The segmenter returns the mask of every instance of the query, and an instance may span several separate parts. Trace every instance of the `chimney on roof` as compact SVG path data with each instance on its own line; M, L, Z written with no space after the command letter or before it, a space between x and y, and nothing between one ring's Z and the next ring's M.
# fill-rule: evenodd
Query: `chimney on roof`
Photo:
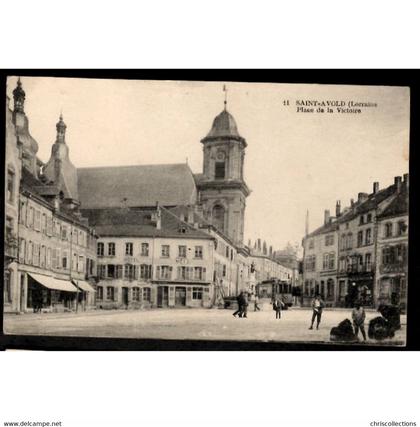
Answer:
M257 247L260 252L261 250L261 240L259 237L257 240Z
M158 200L156 203L156 229L159 230L161 229L161 210Z
M358 203L362 203L367 200L368 196L368 194L367 193L359 192L358 195Z
M269 249L269 256L272 257L273 255L273 248L270 244Z
M401 176L397 176L395 177L394 178L394 184L396 188L396 190L398 193L401 189L402 178Z
M324 213L324 225L327 225L330 221L330 212L329 210L325 210Z
M374 182L373 185L373 194L376 194L379 190L379 182Z
M336 217L338 218L341 214L341 202L339 199L336 203Z
M351 207L354 207L354 200L355 199L351 198L350 203Z
M409 174L407 173L403 175L403 181L407 189L409 188Z

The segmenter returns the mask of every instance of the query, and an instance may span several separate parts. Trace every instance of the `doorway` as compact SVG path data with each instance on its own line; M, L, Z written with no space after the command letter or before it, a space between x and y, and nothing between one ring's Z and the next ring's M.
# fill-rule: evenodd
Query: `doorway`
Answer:
M157 306L160 308L168 307L168 286L160 286L158 287L157 298Z
M128 306L128 287L122 287L122 301L125 306Z
M175 290L175 306L179 307L180 306L186 306L186 288L184 287L176 287Z

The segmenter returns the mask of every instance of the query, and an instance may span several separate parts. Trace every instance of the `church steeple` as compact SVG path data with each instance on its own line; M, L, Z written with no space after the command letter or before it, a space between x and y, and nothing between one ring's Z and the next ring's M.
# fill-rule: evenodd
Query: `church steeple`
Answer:
M63 116L61 112L58 123L56 125L57 133L56 142L61 143L65 143L65 135L67 126L66 125L63 120Z
M14 108L14 112L17 112L24 113L24 103L26 94L22 87L22 82L21 84L20 76L18 79L16 88L13 90Z
M225 85L222 90L225 92L224 105L223 111L214 118L210 132L200 141L203 145L203 175L198 184L199 196L204 206L206 218L219 230L231 238L235 244L242 245L244 234L244 218L246 202L245 201L250 192L244 180L244 165L245 149L247 145L246 141L239 133L235 119L227 110L227 90Z

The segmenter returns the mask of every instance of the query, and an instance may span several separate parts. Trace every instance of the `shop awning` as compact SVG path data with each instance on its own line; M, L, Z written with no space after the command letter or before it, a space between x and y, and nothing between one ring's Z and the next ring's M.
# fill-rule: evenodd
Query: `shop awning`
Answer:
M88 282L79 280L74 280L74 281L81 290L89 292L95 292L95 290Z
M77 288L69 281L57 279L52 277L32 273L28 273L32 278L40 284L50 289L71 292L77 292Z

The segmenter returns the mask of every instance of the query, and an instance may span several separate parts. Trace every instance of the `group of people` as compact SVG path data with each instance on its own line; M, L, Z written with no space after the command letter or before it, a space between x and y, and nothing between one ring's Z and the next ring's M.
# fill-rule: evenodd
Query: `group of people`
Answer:
M364 326L366 315L363 306L357 301L352 311L352 320L355 334L357 338L360 331L365 341L366 341L366 334ZM316 294L312 301L312 314L311 323L309 329L313 331L315 322L316 320L316 329L318 330L320 325L323 311L325 304L320 294ZM238 309L233 314L234 317L247 318L249 302L249 296L248 292L242 291L237 297ZM273 309L276 314L276 319L281 319L281 312L286 307L281 295L277 295L272 302ZM254 296L254 311L260 311L258 294Z

